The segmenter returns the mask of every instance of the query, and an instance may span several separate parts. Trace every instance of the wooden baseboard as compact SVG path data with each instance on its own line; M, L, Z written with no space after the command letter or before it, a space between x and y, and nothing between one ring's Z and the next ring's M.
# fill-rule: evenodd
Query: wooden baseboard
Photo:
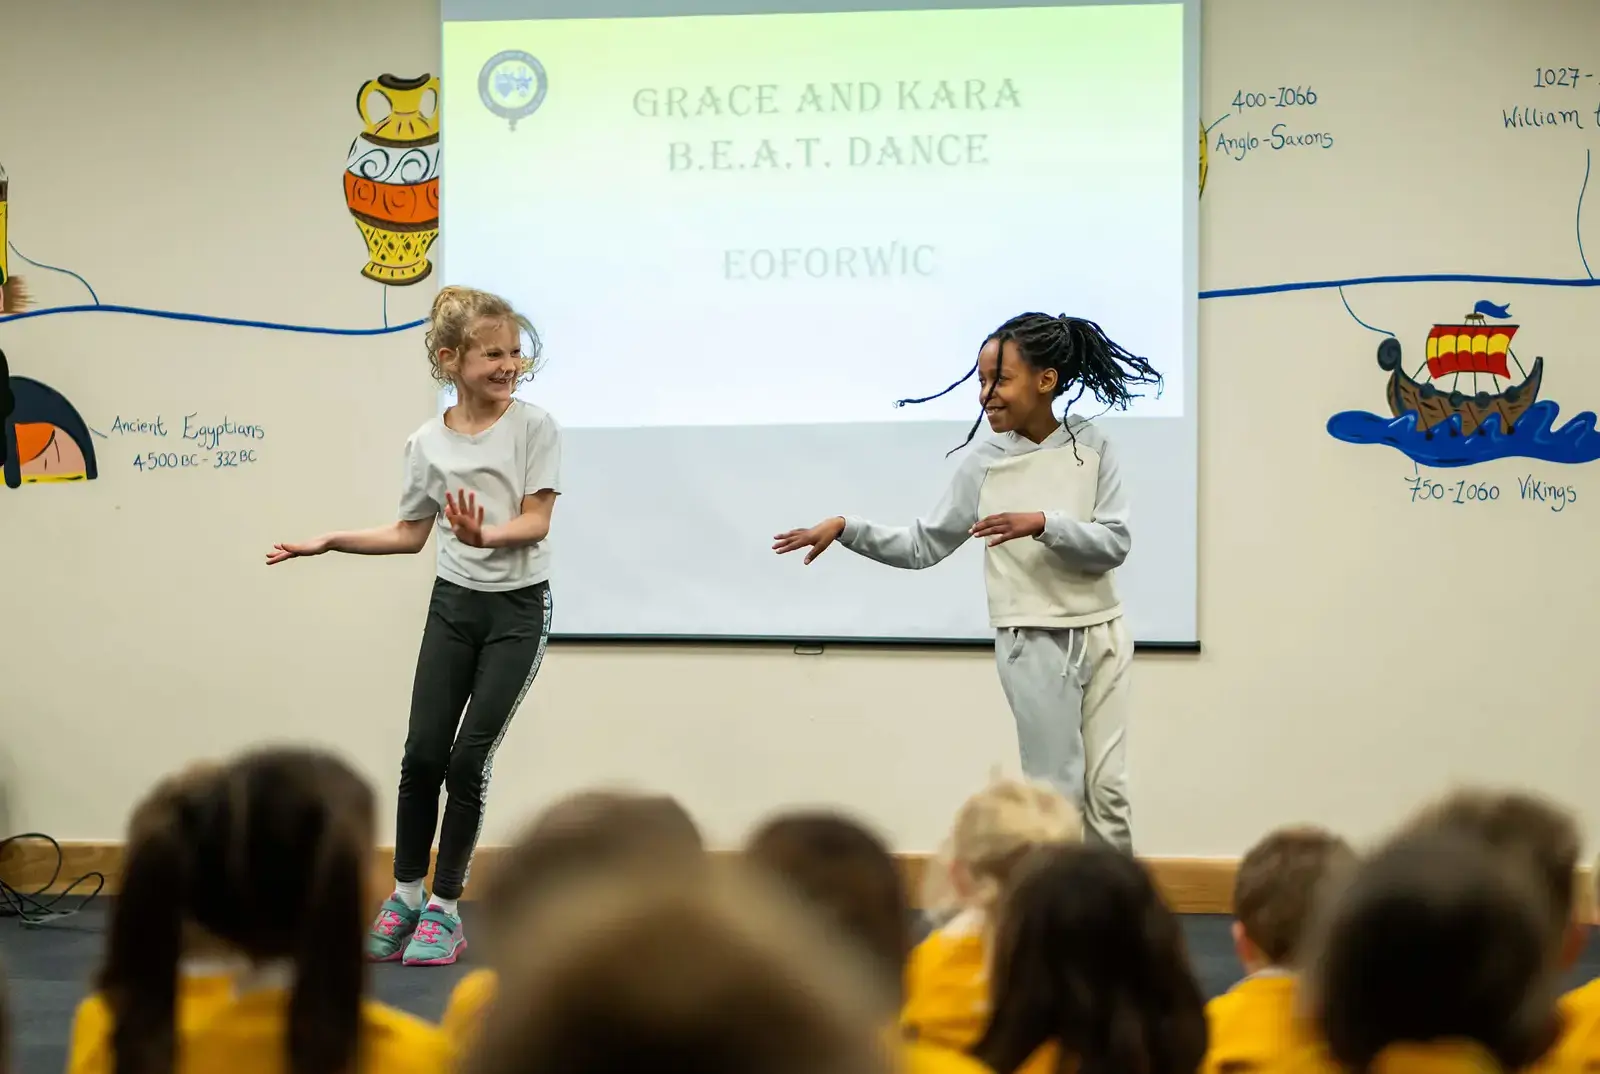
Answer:
M42 889L56 894L86 873L99 872L106 877L105 894L117 893L122 854L121 843L63 842L59 863L54 849L45 842L12 843L0 857L0 880L23 893ZM1146 861L1173 909L1181 913L1227 913L1230 908L1235 861L1224 859L1153 858ZM466 898L483 889L482 881L491 875L504 847L480 847L473 862L473 881ZM385 887L391 878L392 848L376 848L371 866L374 891ZM926 855L906 855L901 858L910 891L915 895L922 890L922 876L929 859ZM80 891L94 890L91 884L74 889Z

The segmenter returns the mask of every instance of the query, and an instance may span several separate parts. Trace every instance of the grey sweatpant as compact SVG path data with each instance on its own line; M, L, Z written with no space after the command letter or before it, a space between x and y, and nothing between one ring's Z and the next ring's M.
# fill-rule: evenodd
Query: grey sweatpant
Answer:
M1047 781L1080 806L1088 832L1105 844L1131 851L1131 813L1127 792L1126 751L1127 697L1133 646L1120 617L1107 623L1080 629L1003 628L997 632L996 651L1000 679L1015 719L1023 772L1027 777Z

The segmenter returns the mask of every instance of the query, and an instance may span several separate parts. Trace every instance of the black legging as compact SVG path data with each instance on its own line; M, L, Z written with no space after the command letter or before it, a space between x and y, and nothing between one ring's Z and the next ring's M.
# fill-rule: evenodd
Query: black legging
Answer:
M550 633L551 603L548 583L505 592L479 592L439 579L435 583L418 659L399 787L394 876L401 883L425 878L438 816L439 789L444 784L447 797L434 877L433 895L457 900L463 891L481 825L494 756L516 710L537 675Z

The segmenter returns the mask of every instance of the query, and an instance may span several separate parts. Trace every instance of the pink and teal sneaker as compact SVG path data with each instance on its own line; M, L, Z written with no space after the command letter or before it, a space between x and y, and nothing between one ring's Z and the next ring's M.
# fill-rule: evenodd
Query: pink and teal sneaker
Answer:
M405 948L403 961L406 966L438 966L454 964L467 945L460 918L437 906L428 906L421 914L409 943Z
M418 928L422 913L420 909L412 909L396 896L391 896L383 905L369 932L367 939L367 957L372 962L389 962L401 959L411 938Z

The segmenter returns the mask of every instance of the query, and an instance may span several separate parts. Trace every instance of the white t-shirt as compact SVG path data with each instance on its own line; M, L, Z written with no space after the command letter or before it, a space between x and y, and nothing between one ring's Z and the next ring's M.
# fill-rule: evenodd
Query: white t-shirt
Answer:
M508 410L489 428L473 436L454 431L444 423L442 415L427 422L408 439L405 452L406 476L398 517L408 521L436 519L438 577L465 588L488 592L515 590L547 581L550 571L547 541L516 548L484 549L461 544L443 517L447 493L472 492L484 513L484 526L502 525L520 514L523 497L547 490L559 493L560 427L543 409L514 398Z

